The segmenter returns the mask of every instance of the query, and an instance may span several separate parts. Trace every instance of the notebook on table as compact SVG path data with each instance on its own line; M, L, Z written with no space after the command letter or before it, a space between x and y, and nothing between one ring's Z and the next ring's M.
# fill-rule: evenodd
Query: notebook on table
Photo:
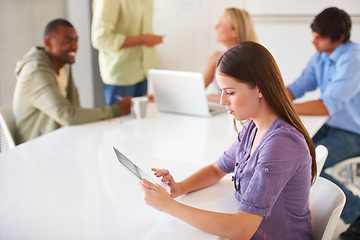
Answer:
M194 72L177 71L167 70L149 69L149 81L152 86L155 102L156 105L159 111L164 112L198 116L207 117L226 112L225 107L220 105L220 104L208 102L206 96L203 76L202 73Z

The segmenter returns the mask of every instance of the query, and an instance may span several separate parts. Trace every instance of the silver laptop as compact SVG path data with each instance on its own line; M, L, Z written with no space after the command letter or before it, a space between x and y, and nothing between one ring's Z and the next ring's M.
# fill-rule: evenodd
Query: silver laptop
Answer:
M225 107L217 103L212 103L207 101L205 90L204 81L202 73L165 70L149 69L149 81L152 87L156 105L159 111L164 112L182 114L198 116L207 117L217 114L226 112Z

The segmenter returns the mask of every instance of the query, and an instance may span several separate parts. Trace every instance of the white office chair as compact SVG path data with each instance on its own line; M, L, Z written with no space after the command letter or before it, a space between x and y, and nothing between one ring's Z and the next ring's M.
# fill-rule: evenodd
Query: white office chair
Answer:
M318 178L323 168L325 162L328 155L328 151L326 147L322 145L318 145L315 150L316 154L317 173L317 176Z
M6 140L7 140L8 146L11 149L15 147L14 132L15 134L15 124L13 116L12 107L12 105L8 105L10 106L5 106L0 109L0 124L4 135Z
M345 194L342 191L337 185L330 181L322 177L319 177L311 188L310 191L310 199L311 221L313 234L316 240L331 240L338 222L346 200Z

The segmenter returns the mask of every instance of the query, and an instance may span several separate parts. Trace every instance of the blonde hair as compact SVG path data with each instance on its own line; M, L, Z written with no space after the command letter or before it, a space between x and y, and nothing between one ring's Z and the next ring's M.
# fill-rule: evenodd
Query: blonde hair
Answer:
M229 8L225 10L227 13L230 19L229 19L232 25L233 29L238 31L238 42L248 41L252 41L256 42L258 41L253 22L251 17L247 11L245 10L234 8Z

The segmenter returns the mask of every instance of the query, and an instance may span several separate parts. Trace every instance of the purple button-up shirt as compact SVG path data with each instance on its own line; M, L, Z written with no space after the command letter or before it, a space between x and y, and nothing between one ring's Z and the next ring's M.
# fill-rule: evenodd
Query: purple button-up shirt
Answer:
M313 239L311 228L311 219L309 207L309 194L311 182L311 165L312 161L307 144L303 135L290 125L279 118L277 118L272 124L263 136L258 146L250 157L250 152L257 128L254 122L250 121L248 125L244 127L237 140L218 160L217 164L221 170L227 173L234 172L235 196L239 202L239 210L258 215L265 216L263 220L252 239L273 239L280 240L284 239L301 240Z

